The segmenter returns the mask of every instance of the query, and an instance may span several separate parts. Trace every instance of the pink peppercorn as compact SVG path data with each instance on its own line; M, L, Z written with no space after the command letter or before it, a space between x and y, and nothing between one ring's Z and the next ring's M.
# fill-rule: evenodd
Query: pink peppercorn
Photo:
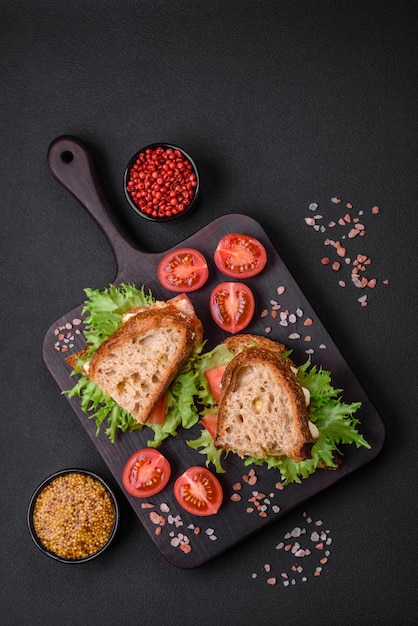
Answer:
M125 177L125 188L130 200L141 213L154 219L164 219L171 218L184 212L194 199L198 188L198 179L194 164L180 149L171 146L159 145L148 147L138 153L128 168Z

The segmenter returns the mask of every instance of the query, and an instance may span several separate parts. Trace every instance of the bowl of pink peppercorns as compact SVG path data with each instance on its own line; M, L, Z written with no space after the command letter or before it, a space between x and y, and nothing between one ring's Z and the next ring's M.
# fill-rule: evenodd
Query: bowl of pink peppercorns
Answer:
M129 162L124 174L124 187L126 196L132 208L141 216L149 220L166 222L183 217L191 212L196 205L198 199L200 186L197 166L189 154L179 147L166 143L150 144L143 148L134 155Z

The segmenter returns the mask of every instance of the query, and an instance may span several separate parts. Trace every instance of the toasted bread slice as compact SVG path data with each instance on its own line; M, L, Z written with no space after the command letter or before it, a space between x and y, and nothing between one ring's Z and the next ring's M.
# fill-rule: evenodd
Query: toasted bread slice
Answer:
M216 447L230 449L242 457L249 456L264 459L269 456L286 456L298 461L310 458L310 451L314 441L309 428L309 416L303 391L295 375L290 361L269 349L258 347L249 347L238 353L227 367L222 380L222 392L219 405L217 427L214 441Z
M195 344L198 340L196 323L183 313L173 308L159 308L149 307L132 316L101 344L85 367L85 374L109 396L130 413L140 424L146 422L156 404L189 357Z

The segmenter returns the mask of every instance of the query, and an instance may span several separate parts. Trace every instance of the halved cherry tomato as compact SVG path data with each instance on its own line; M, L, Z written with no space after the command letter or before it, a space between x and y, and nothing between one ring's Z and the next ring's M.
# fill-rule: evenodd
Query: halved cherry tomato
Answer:
M224 330L233 334L241 331L250 323L254 313L255 307L255 301L254 296L250 288L245 284L237 282L224 282L215 287L210 296L210 309L212 317L218 326Z
M208 381L209 387L213 396L218 403L220 399L222 388L221 384L222 378L226 368L226 365L222 365L210 369L205 371L205 375Z
M158 266L158 278L163 287L170 291L177 292L189 292L197 290L204 285L208 278L209 273L207 263L205 257L197 250L190 248L178 248L166 254L161 260Z
M154 408L146 423L149 424L162 425L164 421L167 410L167 394L163 394L163 395L157 403Z
M212 437L213 439L215 436L217 424L217 420L218 416L217 413L213 413L215 414L208 414L203 417L200 421L201 423L206 429Z
M145 448L137 451L129 458L124 467L122 474L122 483L126 491L131 495L140 498L145 498L156 494L162 490L168 483L171 473L171 468L167 459L158 450L151 448Z
M256 275L264 269L267 261L267 254L263 245L256 239L250 236L243 234L231 233L222 237L218 244L214 254L214 260L218 269L227 276L234 277L248 278Z
M174 494L178 503L189 513L199 516L209 516L217 513L222 503L223 497L222 487L217 479L206 467L194 466L186 470L176 481L174 487Z

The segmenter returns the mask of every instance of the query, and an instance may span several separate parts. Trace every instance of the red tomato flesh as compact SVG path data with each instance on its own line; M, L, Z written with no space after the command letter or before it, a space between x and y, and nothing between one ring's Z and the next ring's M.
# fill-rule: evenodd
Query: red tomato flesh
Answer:
M205 257L198 251L192 248L179 248L166 254L159 263L157 272L159 281L163 287L172 292L189 292L194 291L202 287L207 281L209 274L207 263Z
M267 254L263 245L256 239L248 235L231 233L224 236L219 242L214 254L214 260L218 269L227 276L234 277L248 278L259 274L265 267L267 260Z
M210 296L210 310L212 317L218 326L224 330L233 334L241 331L251 322L255 308L255 301L254 296L251 290L246 284L237 282L224 282L215 287Z
M194 466L186 470L176 481L174 488L174 494L177 501L183 509L192 514L199 516L209 516L217 513L222 503L223 497L223 493L222 488L218 480L206 467Z
M164 394L155 406L153 410L146 423L148 424L163 425L167 409L167 394Z
M167 459L158 450L151 448L145 448L137 451L129 458L124 467L122 474L122 483L126 491L134 497L143 498L149 497L158 493L167 485L171 474L171 468Z
M208 414L204 416L201 420L201 423L206 429L212 437L213 439L215 436L217 424L217 413L213 413L215 414Z
M204 373L206 378L207 378L210 390L215 399L218 404L220 399L222 388L221 381L222 383L222 377L225 371L226 367L225 365L221 365L208 370Z

